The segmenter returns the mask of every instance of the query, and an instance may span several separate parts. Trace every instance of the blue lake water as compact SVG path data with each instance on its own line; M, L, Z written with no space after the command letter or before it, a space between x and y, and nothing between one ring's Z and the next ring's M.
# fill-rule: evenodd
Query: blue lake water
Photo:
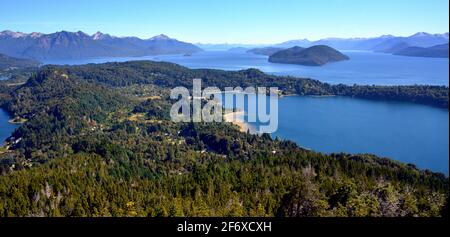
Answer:
M449 85L449 60L441 58L408 57L363 51L342 51L352 59L349 60L330 64L320 67L312 67L296 65L268 63L267 56L258 55L242 52L215 51L217 52L203 52L195 54L191 56L175 55L147 56L146 57L110 58L82 60L69 60L47 61L44 63L55 64L75 64L98 63L117 61L120 62L134 60L147 60L166 61L176 63L191 68L210 68L228 70L238 70L250 68L257 68L265 72L280 75L286 75L302 77L308 77L329 83L336 84L341 83L345 84L384 85L410 85L417 84L440 85Z
M10 118L9 117L9 116L4 110L0 109L0 145L4 143L5 139L9 137L17 126L8 122Z
M349 153L364 153L375 154L381 157L387 157L407 163L412 163L423 169L428 169L448 174L449 160L449 110L435 108L428 106L408 103L375 101L342 97L325 97L289 96L278 99L278 129L271 136L294 141L303 147L317 151L328 153L344 152ZM256 109L258 102L255 96L246 95L244 104L239 106L235 104L224 104L226 108L236 108L241 111L245 111L245 116L238 116L242 120L249 121L249 106ZM259 126L269 123L250 122L250 130L256 131ZM267 112L270 107L267 99ZM223 98L219 98L223 103ZM252 100L247 99L251 96Z
M393 102L381 102L341 97L286 97L279 100L279 124L278 131L273 135L295 141L305 147L318 151L329 153L341 151L352 153L369 153L384 157L389 157L400 161L414 164L420 167L442 172L448 175L449 169L449 110L434 108L427 106Z
M380 101L372 101L340 97L285 97L279 100L279 129L272 135L292 140L307 148L326 153L338 152L359 153L371 153L401 161L415 164L419 167L449 174L449 110L414 104ZM137 60L150 60L174 62L190 68L211 68L227 70L238 70L250 68L257 68L268 73L305 77L309 77L330 83L393 85L409 85L418 84L449 85L449 74L448 59L419 58L358 51L344 51L352 60L325 65L321 67L310 67L269 63L266 56L235 52L202 52L191 56L173 55L154 56L134 58L111 58L84 60L46 61L52 64L79 64ZM9 136L13 128L7 122L7 116L0 111L0 139ZM256 122L253 126L259 126Z

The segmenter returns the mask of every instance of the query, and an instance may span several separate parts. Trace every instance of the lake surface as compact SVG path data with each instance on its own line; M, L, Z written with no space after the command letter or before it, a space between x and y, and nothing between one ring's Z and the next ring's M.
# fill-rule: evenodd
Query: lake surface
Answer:
M388 157L400 161L414 164L420 167L442 172L448 175L449 159L449 110L434 108L427 106L405 103L372 101L340 97L286 97L279 100L279 129L272 135L292 140L305 147L318 151L329 153L341 151L351 153L369 153L384 157Z
M10 118L9 116L4 110L0 109L0 145L4 143L5 139L9 137L17 126L8 122Z
M379 85L411 85L418 84L441 85L449 85L449 60L441 58L430 58L398 56L387 54L364 51L341 51L351 58L350 60L330 64L320 67L312 67L296 65L268 63L268 56L257 55L243 52L213 51L193 54L192 56L174 55L149 56L145 57L111 58L80 60L69 60L47 61L44 63L57 64L78 64L112 62L120 62L134 60L145 60L166 61L176 63L191 68L208 68L228 70L240 70L250 68L257 68L265 72L280 75L287 75L301 77L307 77L334 84L359 84L370 85L374 84Z
M340 152L353 153L367 153L389 158L417 165L419 168L442 172L448 175L449 159L449 110L434 108L429 106L398 102L375 101L342 97L323 97L289 96L278 99L278 130L271 136L294 141L303 147L326 153L336 153ZM246 94L244 106L238 106L234 104L224 104L228 108L236 108L247 113L243 116L238 117L248 122L249 106L257 107L257 100L255 95L251 101ZM268 123L252 122L249 126L256 131L260 125L264 125ZM270 106L267 99L267 111ZM223 97L218 99L223 101Z

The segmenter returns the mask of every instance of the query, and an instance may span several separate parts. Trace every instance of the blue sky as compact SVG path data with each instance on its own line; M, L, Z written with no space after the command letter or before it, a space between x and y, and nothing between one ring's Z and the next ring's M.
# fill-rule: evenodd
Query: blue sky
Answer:
M90 34L100 31L120 36L135 36L146 38L163 33L175 38L191 42L216 43L272 43L301 38L317 39L328 37L363 37L378 36L383 34L408 35L421 31L436 33L447 32L449 27L448 0L219 0L79 0L75 1L45 0L0 0L0 31L6 29L25 32L40 32L49 33L62 30L73 31L81 30Z

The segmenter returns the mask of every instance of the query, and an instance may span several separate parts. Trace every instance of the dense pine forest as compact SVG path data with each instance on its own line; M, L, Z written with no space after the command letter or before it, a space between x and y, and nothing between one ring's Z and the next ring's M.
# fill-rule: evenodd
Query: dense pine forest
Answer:
M21 125L0 149L0 216L284 216L294 217L307 216L441 216L448 213L448 178L442 174L418 169L413 164L406 164L368 154L324 154L303 149L295 143L274 138L267 134L255 135L240 132L234 125L225 123L175 123L170 120L169 111L173 102L169 96L169 89L178 86L192 87L192 78L201 78L204 86L215 86L222 88L229 86L277 86L283 94L348 96L367 99L404 101L448 108L448 87L434 86L361 86L331 85L308 79L267 75L255 69L231 72L206 69L191 70L175 64L138 61L122 63L93 64L78 66L44 66L28 78L18 76L12 80L0 81L0 106L9 112L15 121L20 121Z

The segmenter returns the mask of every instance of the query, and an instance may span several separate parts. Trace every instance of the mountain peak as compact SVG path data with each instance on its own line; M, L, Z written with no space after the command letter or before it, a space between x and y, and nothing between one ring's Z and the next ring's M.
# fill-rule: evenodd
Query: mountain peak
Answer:
M410 37L420 37L431 36L431 34L424 32L419 32L415 34Z
M83 36L88 36L87 34L82 31L73 32L62 30L63 31L56 32L53 34L60 35L68 35Z
M2 35L8 36L14 38L20 38L26 36L27 34L20 32L14 32L9 30L5 30L5 31L0 32L0 36L4 36Z
M92 34L92 39L95 40L101 40L107 38L112 38L109 34L105 34L99 31L97 31L93 36Z
M295 46L293 47L289 48L292 50L304 50L305 48L299 46Z
M32 38L38 38L42 36L43 34L39 32L33 32L28 35Z
M378 38L382 39L386 39L395 38L395 36L390 34L385 34L387 35L382 35L379 37Z
M164 34L160 34L160 35L155 36L149 39L152 40L167 40L171 39L171 38Z
M3 30L5 31L1 31L0 34L1 35L9 35L13 33L15 33L9 30Z
M90 36L82 31L77 31L75 34L75 35L84 37L88 37Z

